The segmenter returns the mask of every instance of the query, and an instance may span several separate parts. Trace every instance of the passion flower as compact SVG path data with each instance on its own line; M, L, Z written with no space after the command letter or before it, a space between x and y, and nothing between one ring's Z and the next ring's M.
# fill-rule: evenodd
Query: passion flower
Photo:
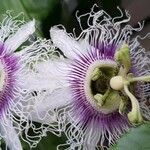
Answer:
M12 18L10 11L5 16L4 20L0 24L0 139L4 139L6 144L6 149L8 148L11 150L22 150L22 146L20 140L21 139L29 144L31 148L36 146L40 140L42 136L44 136L46 131L46 127L42 124L41 126L36 127L33 121L39 120L39 116L36 113L35 105L35 101L34 91L38 92L38 90L34 88L34 85L29 83L30 79L36 77L32 75L33 69L31 65L36 61L37 63L41 55L41 52L43 56L44 55L43 51L46 49L51 49L50 41L38 39L36 40L31 40L35 38L29 38L34 33L35 29L35 22L34 20L27 23L20 17L23 15L19 15ZM29 131L32 131L32 135L31 135ZM34 113L34 118L32 114L32 113ZM40 87L41 84L37 85ZM24 46L21 45L24 43ZM25 41L27 42L25 45Z
M56 76L66 82L65 86L59 87L53 91L52 95L49 95L49 107L54 110L59 114L58 121L60 126L59 127L66 135L68 139L66 145L70 145L69 149L92 149L108 147L112 144L125 132L133 125L138 124L143 122L142 114L146 116L149 111L149 106L145 104L148 101L150 77L149 76L150 70L148 57L144 49L140 45L137 37L133 39L131 37L134 31L139 31L142 29L142 25L135 29L126 23L130 20L130 16L126 11L126 19L122 20L123 12L120 17L112 18L105 11L101 10L97 12L94 11L94 6L90 13L85 14L78 17L79 22L82 32L78 37L72 35L67 33L63 26L60 30L59 26L53 27L51 28L50 33L54 45L62 51L66 58L62 59L62 57L49 61L50 66L46 65L51 71L54 70ZM83 29L81 22L83 17L88 17L87 22L88 28ZM139 109L144 107L144 111ZM147 81L146 85L143 81ZM137 93L140 89L140 94Z

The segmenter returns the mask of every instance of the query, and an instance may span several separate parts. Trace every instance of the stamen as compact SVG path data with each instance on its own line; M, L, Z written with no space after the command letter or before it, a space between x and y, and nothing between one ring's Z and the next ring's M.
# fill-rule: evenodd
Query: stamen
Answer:
M129 80L131 82L142 81L146 82L150 82L150 76L143 76L139 77L134 77Z
M128 113L128 118L131 123L138 124L142 122L143 120L140 110L139 104L137 100L133 94L128 90L128 86L126 85L124 85L124 90L126 94L127 94L131 101L132 106L132 110Z
M98 94L94 95L94 99L96 100L98 105L101 106L103 105L103 98L102 100L103 96L104 95L97 93Z
M140 110L139 103L133 94L129 91L128 86L131 83L137 81L141 81L150 82L150 76L133 77L135 76L131 73L128 73L131 67L131 62L129 50L129 46L127 44L123 44L119 51L118 50L115 54L115 59L120 65L121 66L119 71L118 76L111 78L110 83L111 88L115 90L119 90L126 93L126 95L130 98L132 107L132 109L128 114L128 118L130 122L134 124L141 123L143 120ZM121 98L119 109L120 114L122 114L122 113L126 107L125 103L127 103L122 99ZM124 91L121 90L124 89Z
M131 66L131 62L129 50L129 46L128 45L124 43L120 49L121 50L118 50L115 54L115 59L119 64L124 66L123 70L124 68L124 74L127 74Z
M96 81L99 77L100 79L100 77L102 74L101 70L97 67L93 70L91 77L91 80L94 81Z
M107 90L104 95L97 93L98 94L94 95L94 99L98 102L98 105L103 106L105 104L106 100L111 92L110 89L111 88L107 89Z

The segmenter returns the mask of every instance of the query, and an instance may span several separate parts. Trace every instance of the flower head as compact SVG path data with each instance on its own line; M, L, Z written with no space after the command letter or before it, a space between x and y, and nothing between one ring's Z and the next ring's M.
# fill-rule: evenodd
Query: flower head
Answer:
M9 11L5 16L5 18L0 25L0 138L4 139L6 143L6 147L13 150L21 150L22 148L21 143L19 139L19 134L22 139L30 144L30 147L35 147L43 135L44 137L47 128L43 125L37 127L31 122L39 119L34 114L34 118L31 118L32 115L30 109L35 113L36 109L32 107L34 102L33 93L36 91L33 89L34 85L29 85L30 78L33 77L31 73L33 69L31 65L36 61L37 62L41 57L41 53L43 53L45 49L51 49L50 41L43 40L39 39L34 42L31 39L29 40L30 35L34 33L35 29L35 22L34 20L27 23L23 20L19 20L20 15L13 17L11 15ZM28 46L20 46L26 41L28 41ZM33 135L29 134L28 130L32 130ZM22 51L17 51L19 47ZM37 93L39 91L36 89Z
M43 107L43 110L49 108L55 115L57 124L51 124L56 131L56 126L58 127L58 131L64 131L68 139L66 145L70 145L69 149L92 149L108 147L112 144L125 132L129 129L131 125L142 123L143 119L142 115L149 119L150 119L149 112L149 108L147 104L150 84L148 83L150 80L149 73L150 75L149 59L144 49L140 44L137 37L132 39L131 37L134 31L140 31L143 25L139 24L140 28L134 28L126 23L130 20L130 16L126 11L126 19L122 20L123 12L120 17L112 18L105 11L101 10L97 12L94 11L95 5L89 13L77 17L82 31L79 37L74 36L71 34L67 34L65 28L59 29L59 26L51 28L50 32L53 43L57 47L62 51L65 56L65 58L61 55L44 63L38 64L38 70L42 70L42 68L46 68L45 72L49 74L48 78L50 78L52 83L55 82L55 85L50 94L46 97L44 101L47 105ZM89 28L83 29L81 22L82 17L87 17L88 19L87 24ZM147 81L146 85L143 81ZM48 74L43 74L44 76Z

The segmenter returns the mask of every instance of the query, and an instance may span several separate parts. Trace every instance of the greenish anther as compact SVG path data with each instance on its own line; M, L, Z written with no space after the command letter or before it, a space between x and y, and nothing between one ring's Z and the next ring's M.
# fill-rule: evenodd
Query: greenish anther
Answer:
M91 80L94 81L98 80L102 74L101 70L97 67L93 70L91 77Z
M114 108L114 110L118 108L119 106L119 105L121 98L118 91L108 90L104 95L97 93L98 94L94 95L94 99L96 100L98 106L103 109L113 110Z
M107 90L104 95L97 93L98 94L94 95L94 99L97 101L100 106L103 106L104 105L106 100L110 93L110 88L108 89Z
M124 74L128 73L129 70L131 66L131 60L130 56L129 47L128 45L124 43L120 49L115 53L115 60L121 65L123 65L124 69L123 67L124 73Z
M98 105L101 106L103 105L103 100L102 99L103 95L99 93L98 92L95 96L94 94L94 99L96 100Z

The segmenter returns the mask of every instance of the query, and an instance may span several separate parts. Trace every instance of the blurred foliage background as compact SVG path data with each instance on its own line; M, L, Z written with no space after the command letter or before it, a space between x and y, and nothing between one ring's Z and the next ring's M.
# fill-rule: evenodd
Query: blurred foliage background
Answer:
M148 0L94 0L0 0L0 21L2 21L3 15L1 14L5 14L7 10L12 10L14 15L23 12L26 20L30 20L34 18L36 19L37 27L36 25L37 30L36 32L39 36L43 37L48 38L50 37L49 33L49 29L54 25L61 24L65 26L67 31L68 32L72 32L73 28L76 28L76 33L78 34L80 33L79 26L75 16L77 9L79 12L79 14L83 14L89 12L93 4L98 4L99 8L104 10L113 17L119 15L119 10L118 12L117 6L118 6L123 10L125 9L129 11L132 17L130 23L132 25L135 27L137 26L137 21L141 21L145 20L145 25L144 30L139 34L143 35L150 31L150 1ZM56 137L56 136L49 133L48 132L48 136L43 138L36 148L33 150L56 150L56 146L61 143L65 143L65 137ZM144 46L149 49L150 45L148 41L146 41L145 43L144 41ZM29 148L27 144L23 143L24 149L25 150L29 150ZM150 129L150 128L146 126L147 127L144 132L149 133ZM133 134L133 137L137 136ZM144 149L139 149L142 150L146 150ZM140 140L142 143L143 141ZM114 149L116 149L115 146ZM136 37L136 32L135 35Z

